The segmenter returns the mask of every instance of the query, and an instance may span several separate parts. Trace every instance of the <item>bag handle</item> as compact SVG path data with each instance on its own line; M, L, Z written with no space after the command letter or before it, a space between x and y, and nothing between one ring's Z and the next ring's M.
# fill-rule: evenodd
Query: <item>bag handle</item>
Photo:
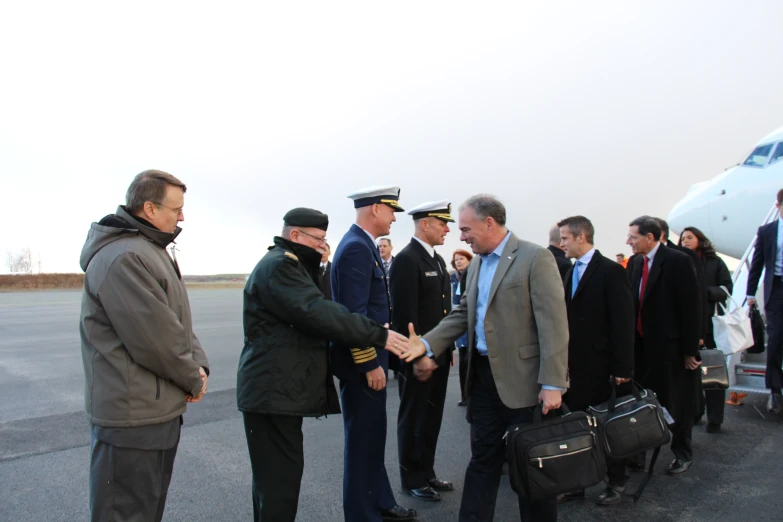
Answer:
M608 408L610 412L614 412L616 408L617 396L617 386L616 381L614 377L610 377L611 391L609 400L608 404ZM631 386L631 391L633 395L637 401L642 401L641 392L637 383L632 378L629 382Z
M729 301L730 302L735 305L736 308L742 308L742 306L737 304L737 303L733 298L732 294L728 290L726 286L721 285L719 288L722 289L727 296ZM725 306L723 301L718 301L717 303L718 305L715 310L714 316L718 316L718 307L722 310L724 315L728 315L728 308Z
M535 408L533 416L533 423L539 423L543 421L543 404L539 403ZM561 416L569 415L571 412L564 402L561 402L561 406L557 409L561 412ZM550 410L551 412L556 410Z

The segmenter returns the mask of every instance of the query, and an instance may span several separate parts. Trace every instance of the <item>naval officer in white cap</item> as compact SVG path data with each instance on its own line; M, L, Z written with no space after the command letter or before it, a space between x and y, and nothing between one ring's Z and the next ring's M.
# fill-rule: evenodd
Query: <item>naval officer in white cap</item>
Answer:
M452 309L450 278L445 261L435 250L436 246L442 245L449 230L449 223L453 223L450 201L442 200L422 204L409 211L414 223L414 237L396 256L390 272L390 282L392 301L392 324L395 331L404 334L412 323L416 332L422 335L434 328ZM429 501L439 501L441 492L454 490L452 483L439 479L434 470L435 453L444 409L448 379L453 349L448 349L435 360L438 367L427 381L421 382L413 374L413 363L401 362L400 403L397 426L399 466L403 491L417 499Z
M387 425L386 410L386 378L388 366L388 355L386 351L364 346L348 346L334 343L331 348L333 372L339 379L345 433L343 497L343 508L346 522L373 522L414 520L417 512L397 505L384 464ZM379 324L391 324L391 309L390 294L379 251L375 242L378 237L388 235L396 213L403 211L398 202L400 188L392 186L376 186L357 191L349 195L356 209L356 222L343 237L335 251L331 271L332 298L353 312L365 315Z

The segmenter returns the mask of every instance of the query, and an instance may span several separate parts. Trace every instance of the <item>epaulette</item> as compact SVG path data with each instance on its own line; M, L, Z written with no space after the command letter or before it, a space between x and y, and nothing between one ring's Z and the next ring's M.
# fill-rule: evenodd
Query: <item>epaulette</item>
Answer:
M296 261L299 261L299 258L294 254L288 251L285 251L284 253L286 257L288 257Z

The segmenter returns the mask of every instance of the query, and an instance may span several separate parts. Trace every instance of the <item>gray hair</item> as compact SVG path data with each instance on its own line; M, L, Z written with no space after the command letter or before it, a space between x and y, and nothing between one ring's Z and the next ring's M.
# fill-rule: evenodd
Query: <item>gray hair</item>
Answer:
M494 196L487 194L477 194L469 198L459 206L459 210L461 211L467 208L471 208L478 219L483 220L491 216L498 225L504 226L506 222L506 210L504 205Z
M181 188L184 194L186 191L186 185L174 176L165 172L157 170L147 170L138 174L133 180L126 193L126 207L128 211L132 213L141 211L147 201L158 204L162 204L166 194L166 190L169 185Z
M560 231L557 225L551 228L549 232L549 244L557 246L560 244Z

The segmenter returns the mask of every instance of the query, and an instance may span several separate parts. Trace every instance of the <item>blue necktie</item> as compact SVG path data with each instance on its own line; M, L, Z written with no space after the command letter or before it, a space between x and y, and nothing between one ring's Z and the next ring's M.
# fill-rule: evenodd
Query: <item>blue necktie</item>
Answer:
M580 277L579 274L579 267L582 263L580 261L576 261L573 269L572 276L572 299L577 289Z

